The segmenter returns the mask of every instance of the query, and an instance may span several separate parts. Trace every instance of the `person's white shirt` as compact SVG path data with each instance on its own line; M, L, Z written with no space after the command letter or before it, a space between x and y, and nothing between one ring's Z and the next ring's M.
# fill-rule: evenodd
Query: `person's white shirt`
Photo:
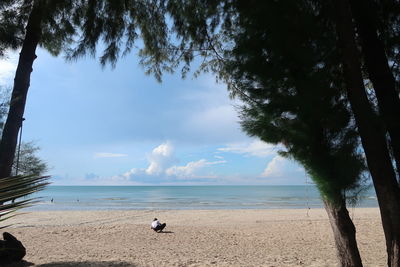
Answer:
M151 223L151 227L154 229L159 225L161 224L157 219L156 221L154 221Z

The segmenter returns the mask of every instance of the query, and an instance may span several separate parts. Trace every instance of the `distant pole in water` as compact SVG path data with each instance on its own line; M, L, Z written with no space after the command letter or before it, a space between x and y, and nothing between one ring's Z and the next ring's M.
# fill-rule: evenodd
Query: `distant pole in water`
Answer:
M19 138L19 142L17 155L16 168L16 172L15 170L16 174L15 173L16 177L18 175L19 167L19 163L20 153L22 137L23 123L23 122L25 119L26 118L22 118L21 123L20 134Z

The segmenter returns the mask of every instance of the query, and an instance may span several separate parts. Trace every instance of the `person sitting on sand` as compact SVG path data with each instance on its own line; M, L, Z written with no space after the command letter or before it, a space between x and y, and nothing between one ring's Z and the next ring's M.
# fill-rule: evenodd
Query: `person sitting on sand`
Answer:
M151 229L152 229L157 232L161 232L166 226L166 223L161 224L159 220L156 218L154 218L153 222L151 224Z

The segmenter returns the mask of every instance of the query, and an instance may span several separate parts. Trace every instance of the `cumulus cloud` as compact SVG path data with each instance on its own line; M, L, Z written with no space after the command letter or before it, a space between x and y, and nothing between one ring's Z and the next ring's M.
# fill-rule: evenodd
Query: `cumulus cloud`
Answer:
M269 156L275 154L278 149L279 148L275 145L268 144L260 140L255 140L249 143L239 143L229 144L222 148L217 149L222 152L228 152L232 153L243 154L260 157L264 157Z
M103 152L99 152L101 153L96 153L94 154L94 158L112 158L121 157L125 157L129 156L127 154L113 153Z
M285 168L287 164L287 160L283 158L280 156L275 156L268 164L261 176L266 177L282 177L285 171Z
M134 179L140 177L145 177L158 176L165 175L165 171L174 164L177 160L174 155L174 145L170 142L165 142L153 149L151 153L147 156L149 163L148 168L133 168L120 176L124 177L127 179Z
M152 150L148 157L149 164L147 168L133 168L123 174L113 177L113 181L138 181L146 183L156 182L159 183L166 180L171 181L175 179L181 180L184 179L193 179L211 178L215 176L207 174L203 175L202 172L209 166L226 163L226 162L222 157L215 161L211 161L204 159L189 162L184 165L177 165L177 160L174 154L174 146L169 142L165 142Z
M167 142L160 145L154 149L148 157L150 164L145 171L147 175L159 175L163 173L167 167L171 165L175 160L175 159L173 155L174 148L172 144L169 142Z
M274 184L278 185L287 184L305 184L307 175L303 167L299 165L295 162L291 161L280 156L275 156L268 164L260 176L260 178L265 179L265 182L269 184Z
M175 176L181 178L189 178L196 177L196 172L203 168L207 166L226 163L226 161L225 160L215 161L210 162L205 159L200 159L202 160L194 161L190 162L183 166L173 166L169 168L165 171L168 176Z

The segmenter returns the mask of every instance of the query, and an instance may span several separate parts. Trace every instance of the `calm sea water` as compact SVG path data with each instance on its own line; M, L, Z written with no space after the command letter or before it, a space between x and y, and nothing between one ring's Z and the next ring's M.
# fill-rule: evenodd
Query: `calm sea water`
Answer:
M48 186L45 190L35 194L40 199L40 203L28 209L35 210L85 210L138 209L271 209L294 208L313 208L322 207L322 203L317 189L311 185L305 186ZM364 192L357 206L368 207L377 207L375 192L371 189Z

